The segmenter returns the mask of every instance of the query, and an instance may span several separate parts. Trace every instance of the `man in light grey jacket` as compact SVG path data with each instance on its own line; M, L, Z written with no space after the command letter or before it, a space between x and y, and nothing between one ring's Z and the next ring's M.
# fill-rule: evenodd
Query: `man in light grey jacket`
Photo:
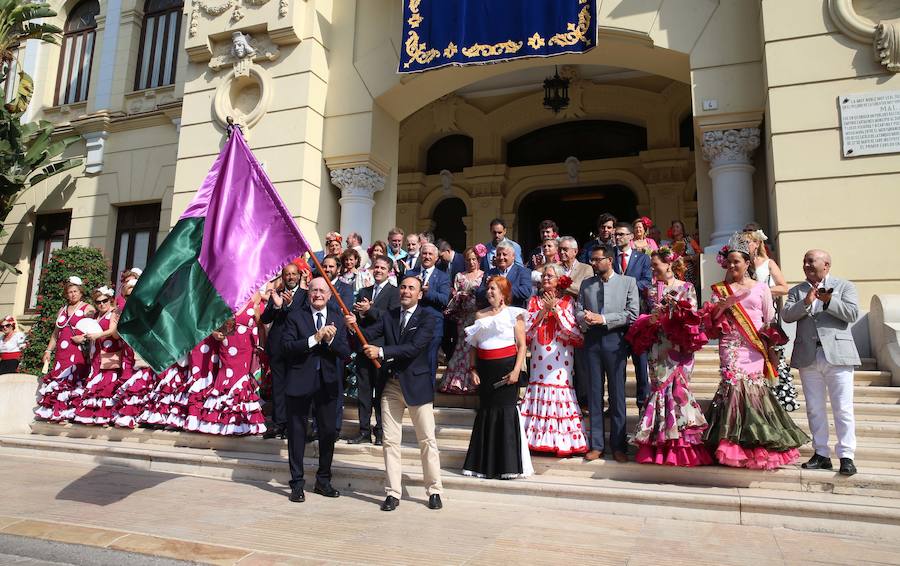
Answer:
M584 354L589 376L590 436L590 450L584 458L589 461L598 459L603 455L605 448L603 409L604 377L608 387L610 414L610 447L616 462L627 462L625 384L627 345L624 337L628 328L636 319L639 313L639 298L636 280L632 277L615 273L611 262L615 255L613 247L607 244L598 244L591 252L590 261L596 276L583 280L575 313L578 323L584 334Z
M798 322L791 366L799 369L815 453L802 467L806 469L833 469L830 458L828 418L826 410L826 390L831 402L837 437L835 450L840 461L840 473L849 476L857 472L853 459L856 445L853 401L854 381L853 368L861 363L850 328L859 316L857 291L853 283L830 276L831 258L827 252L813 249L805 254L803 264L806 280L790 289L782 317L785 322Z

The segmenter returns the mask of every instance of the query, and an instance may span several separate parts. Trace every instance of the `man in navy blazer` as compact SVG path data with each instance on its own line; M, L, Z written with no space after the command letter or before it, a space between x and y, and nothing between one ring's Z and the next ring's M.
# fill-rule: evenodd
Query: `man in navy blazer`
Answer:
M449 242L441 240L438 244L440 260L435 264L438 268L447 273L450 278L451 286L456 274L466 271L465 264L465 259L463 253L455 251Z
M360 290L358 300L353 306L356 322L363 332L376 324L385 313L400 307L398 288L390 283L388 279L392 263L387 257L377 256L372 260L371 269L375 284ZM367 357L360 355L356 357L357 372L359 432L358 436L347 439L350 444L370 443L374 432L374 444L382 445L382 419L380 394L377 390L379 371ZM376 417L376 425L373 432L371 426L371 419L373 408L373 395L376 391L374 408ZM371 341L376 345L383 345L383 337Z
M406 275L418 277L422 283L423 296L420 302L420 306L432 315L434 327L432 337L432 341L428 348L433 378L436 374L437 368L437 353L443 338L444 326L444 317L443 312L446 308L450 297L450 277L435 266L438 256L438 249L434 244L426 243L419 249L419 267L406 272Z
M531 271L515 263L515 250L509 243L501 242L496 248L496 266L486 271L480 286L476 291L476 301L480 309L487 306L486 294L489 278L496 276L502 276L507 278L511 284L512 300L512 306L527 308L527 304L532 292Z
M339 492L331 486L331 467L336 437L337 402L340 395L343 361L350 353L345 320L338 311L328 306L331 293L324 278L318 277L310 281L306 305L299 305L289 312L283 334L282 349L287 365L287 379L286 392L288 419L288 448L291 478L291 502L305 501L303 459L306 441L306 416L314 402L319 439L319 462L314 491L327 497L339 497Z
M368 341L383 340L383 345L369 344L362 349L367 357L382 362L379 384L382 400L383 438L383 452L387 479L386 486L387 497L381 507L382 511L393 511L398 506L402 493L402 472L401 451L402 429L404 412L408 407L420 448L426 491L429 497L429 509L440 509L442 505L440 495L442 491L439 454L436 441L433 409L434 391L434 375L428 355L428 347L433 341L433 332L436 326L432 313L423 307L422 299L424 295L420 278L408 274L399 283L400 308L383 313L377 322L363 331Z
M630 276L636 280L641 303L641 313L647 312L646 303L647 290L652 283L652 274L650 256L631 247L631 242L633 238L632 226L624 221L615 225L614 237L616 242L616 248L613 268L617 274ZM639 410L645 406L650 391L647 353L637 355L631 355L636 377L636 400Z

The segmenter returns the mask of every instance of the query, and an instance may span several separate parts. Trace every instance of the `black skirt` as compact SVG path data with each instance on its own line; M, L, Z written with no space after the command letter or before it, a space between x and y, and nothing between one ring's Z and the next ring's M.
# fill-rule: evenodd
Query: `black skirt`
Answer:
M0 360L0 374L16 373L19 365L20 361L19 359L12 359L10 360Z
M521 476L523 472L521 445L521 431L517 407L518 393L518 385L505 385L495 389L492 385L502 379L512 371L515 365L515 355L511 357L491 360L478 359L476 365L481 382L478 388L480 404L476 416L464 466L464 474L489 478L511 478Z

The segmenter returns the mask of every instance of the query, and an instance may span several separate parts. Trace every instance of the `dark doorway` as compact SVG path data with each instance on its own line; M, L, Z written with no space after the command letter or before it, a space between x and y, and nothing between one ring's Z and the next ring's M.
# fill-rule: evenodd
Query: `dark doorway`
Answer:
M450 243L455 251L462 252L466 246L466 226L462 219L467 215L467 210L464 202L460 198L452 197L440 202L436 207L433 214L433 219L435 223L434 234L436 239L442 239Z
M636 207L637 201L633 192L623 185L605 185L600 186L541 190L530 194L524 198L519 207L517 216L518 242L523 246L523 254L528 255L538 243L537 227L542 220L549 219L554 220L560 228L560 235L574 236L581 247L592 238L596 228L596 219L602 213L607 212L612 214L621 220L630 222L638 216Z

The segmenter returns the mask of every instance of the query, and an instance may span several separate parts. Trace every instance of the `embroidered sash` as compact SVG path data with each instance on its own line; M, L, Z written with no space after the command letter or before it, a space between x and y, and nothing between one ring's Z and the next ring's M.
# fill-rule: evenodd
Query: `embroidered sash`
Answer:
M749 344L756 350L761 353L765 362L764 371L766 378L773 382L777 379L777 375L773 366L769 359L767 346L760 336L749 315L741 304L737 301L729 310L736 324L737 329ZM712 285L713 292L722 299L732 296L735 294L731 287L725 281Z

